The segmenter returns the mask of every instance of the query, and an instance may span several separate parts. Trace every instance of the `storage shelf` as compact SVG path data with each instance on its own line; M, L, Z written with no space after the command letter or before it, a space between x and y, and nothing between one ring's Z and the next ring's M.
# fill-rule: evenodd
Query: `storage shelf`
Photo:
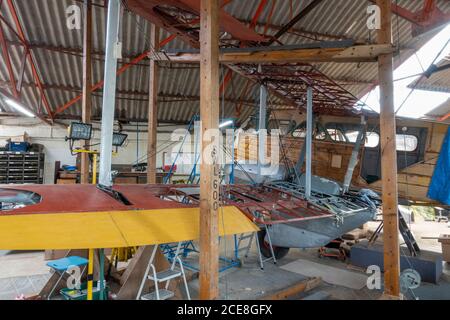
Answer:
M22 184L26 183L37 184L42 184L43 180L45 157L44 153L30 152L18 152L4 151L0 153L0 184Z

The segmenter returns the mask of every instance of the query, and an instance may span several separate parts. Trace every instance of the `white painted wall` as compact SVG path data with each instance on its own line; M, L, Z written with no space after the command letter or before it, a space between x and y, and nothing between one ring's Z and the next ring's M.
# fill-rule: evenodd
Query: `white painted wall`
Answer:
M6 145L6 140L12 136L17 136L27 132L31 139L32 143L44 144L45 162L44 183L49 184L53 184L55 161L61 161L61 165L75 165L76 157L70 154L69 143L64 139L67 134L67 122L61 125L48 126L36 119L24 118L9 118L0 120L0 146ZM135 132L126 132L129 136L125 147L119 148L119 152L112 160L113 164L130 164L135 163L138 158L145 163L147 150L147 132L141 132L138 137ZM163 153L160 148L167 145L171 138L171 134L166 132L177 128L175 127L158 128L158 131L165 131L158 134L158 146L157 167L161 167L162 163ZM178 150L176 144L164 150L167 154L166 159L166 165L172 164L171 153L175 154ZM177 173L184 173L189 174L192 168L192 165L177 163ZM91 144L100 143L100 131L94 129L93 139L91 140ZM141 129L145 130L146 126L142 125ZM98 144L94 149L100 147Z

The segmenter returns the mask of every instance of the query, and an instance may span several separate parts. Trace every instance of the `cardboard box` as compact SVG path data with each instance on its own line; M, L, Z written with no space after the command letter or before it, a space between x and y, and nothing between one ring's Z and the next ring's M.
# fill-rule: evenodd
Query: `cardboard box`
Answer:
M75 172L76 173L64 172L60 172L59 176L60 176L61 179L76 179L77 177L77 173Z
M18 142L16 143L26 142L31 143L31 139L27 133L25 131L23 135L15 136L13 136L9 138L10 142Z
M76 179L58 179L57 182L57 184L76 184Z
M438 240L441 244L442 246L442 250L443 260L449 263L450 263L450 234L444 234L440 235Z

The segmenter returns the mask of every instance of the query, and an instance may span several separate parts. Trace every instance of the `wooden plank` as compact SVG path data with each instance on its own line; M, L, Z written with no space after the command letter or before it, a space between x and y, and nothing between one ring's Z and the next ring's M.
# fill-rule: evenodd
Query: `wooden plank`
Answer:
M200 21L200 50L201 54L200 73L200 110L202 142L201 146L202 160L200 167L200 270L199 278L200 288L200 299L217 299L219 295L218 282L219 253L218 248L218 218L219 196L219 170L217 162L218 148L218 140L210 143L206 133L212 130L218 130L219 122L219 14L219 0L201 0Z
M313 174L326 177L338 181L343 181L346 172L346 168L343 164L348 163L353 149L353 145L348 143L338 142L334 142L315 140L313 146ZM237 149L235 153L237 160L256 161L258 156L257 147L257 136L253 134L241 134L239 138L236 148ZM298 160L304 141L302 138L297 138L291 137L289 138L283 138L282 140L288 159L294 163ZM333 155L337 155L342 157L341 168L336 168L332 167ZM266 154L268 160L271 156L271 150L270 139L266 144ZM355 178L358 176L360 164L359 162L354 173Z
M92 5L91 0L85 0L83 5L84 11L83 42L84 40L83 49L83 76L82 99L82 122L87 123L91 123L92 101L91 95L92 77L91 79L92 71ZM81 153L80 181L82 184L86 184L90 183L90 168L89 153ZM84 150L90 150L89 142L88 140L84 146Z
M385 294L396 296L400 296L400 285L399 281L400 267L400 261L398 229L398 196L397 173L396 130L394 103L393 76L393 53L380 55L378 58L378 68L380 88L380 127L382 186L383 216L384 226L384 272ZM391 7L391 0L378 0L377 3L381 10L381 28L378 32L378 44L392 44Z
M285 300L289 298L302 292L307 292L317 287L322 284L322 280L320 277L317 277L303 280L291 286L278 291L267 295L259 299L261 300Z
M252 50L247 52L245 51L233 53L219 53L219 59L220 63L265 63L288 62L303 62L307 63L316 62L340 62L344 63L355 62L376 62L376 58L383 54L392 53L394 50L392 45L382 44L378 45L361 45L345 48L341 47L331 48L313 48L286 50L266 50L256 51ZM196 53L182 53L175 55L168 56L161 54L155 55L155 59L168 60L172 62L187 63L198 63L200 60L200 54Z
M157 120L158 108L157 104L158 94L158 64L154 59L150 59L149 80L149 99L148 122L148 135L147 158L147 184L156 184L156 174L157 140ZM159 28L153 24L151 24L150 43L154 50L159 50Z

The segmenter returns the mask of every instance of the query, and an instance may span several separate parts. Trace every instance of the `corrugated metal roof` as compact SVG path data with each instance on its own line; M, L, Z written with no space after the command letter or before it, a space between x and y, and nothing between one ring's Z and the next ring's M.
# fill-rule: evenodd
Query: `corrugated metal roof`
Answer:
M450 93L450 68L442 71L436 72L432 74L429 78L423 77L415 81L408 86L411 88L415 87L417 89L422 90L439 92ZM450 65L450 59L444 59L435 66L439 67L446 66Z
M426 119L439 120L443 117L450 113L450 99L449 99L443 103L439 106L427 113L424 117ZM445 122L450 124L450 118L446 118L448 119L444 120Z
M79 94L82 82L82 30L69 30L66 26L66 8L71 5L81 5L80 1L62 0L16 0L15 5L28 42L32 45L32 52L51 107L54 110ZM327 0L298 23L292 30L281 37L280 41L285 44L296 44L340 38L351 38L361 42L373 42L376 35L365 26L369 1ZM161 102L158 113L158 121L175 121L186 122L199 108L199 102L195 99L199 94L198 68L192 65L168 64L161 68L159 88ZM116 106L116 115L135 120L143 120L147 119L148 60L144 60L120 75L117 82L118 94ZM315 66L331 78L335 79L354 95L359 95L369 87L377 78L377 63L322 63ZM124 59L120 63L127 63L130 57L137 56L149 48L149 24L145 19L125 11L121 25L121 35ZM255 97L255 88L242 95L247 80L235 74L225 93L224 117L236 117L237 100L241 98L246 101L238 117L242 121L256 110L251 104ZM410 55L436 33L429 33L415 38L411 37L411 24L405 20L394 15L393 19L394 33L394 43L398 43L402 49L396 59L397 63ZM267 34L273 34L310 2L302 0L292 0L293 13L290 12L290 1L276 1ZM93 6L93 48L96 53L104 53L106 10L100 6ZM247 0L245 1L233 1L225 7L226 11L243 22L250 22L260 0ZM24 77L23 102L37 111L43 108L40 102L38 90L35 86L30 67L28 65ZM11 45L10 52L15 74L19 74L23 50L13 32L4 26L5 34ZM95 55L93 66L93 82L101 81L103 77L103 55ZM413 11L419 10L423 2L419 0L398 0L398 4ZM62 113L67 118L81 115L81 102L77 102ZM101 91L94 94L93 105L93 117L101 116ZM5 86L9 80L5 60L0 59L0 86ZM262 33L269 14L272 1L268 4L260 18L256 30ZM188 48L187 44L177 39L166 45L167 49L176 49ZM441 0L437 2L442 11L450 13L450 1ZM7 21L14 24L5 2L0 10ZM163 31L161 35L162 39L170 35ZM10 111L7 106L2 105L3 110ZM101 5L104 1L93 1Z

